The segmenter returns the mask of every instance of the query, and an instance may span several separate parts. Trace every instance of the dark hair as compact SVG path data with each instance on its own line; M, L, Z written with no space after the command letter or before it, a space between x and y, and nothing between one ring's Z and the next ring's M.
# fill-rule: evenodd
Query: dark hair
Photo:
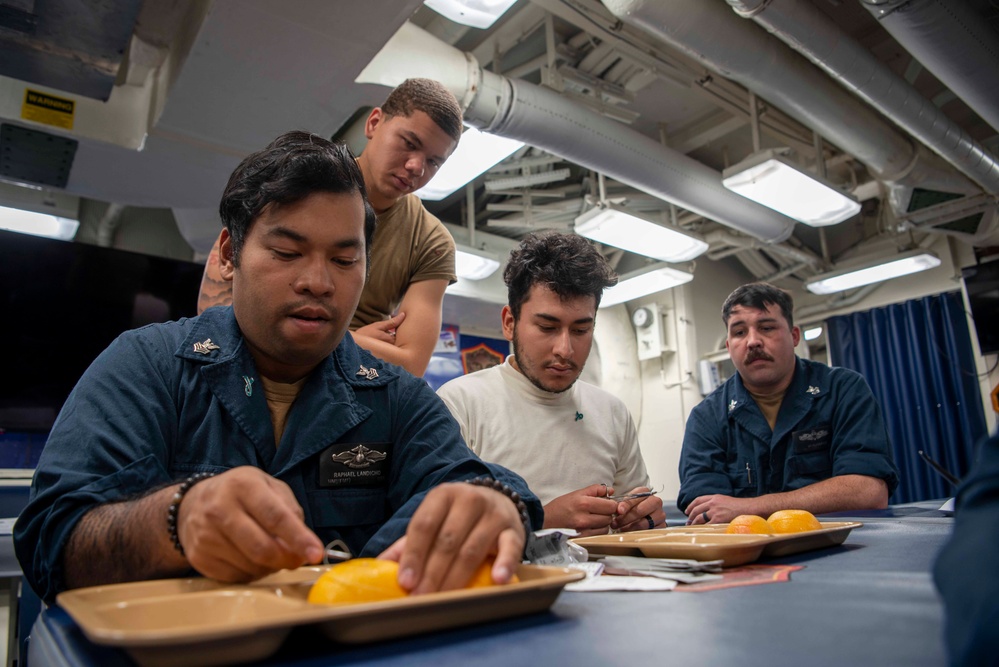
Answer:
M294 204L317 192L340 194L359 193L364 206L364 228L366 253L370 252L370 244L376 221L375 212L368 201L362 174L354 157L346 146L304 131L291 131L280 136L263 149L247 156L232 173L221 198L219 209L220 217L232 240L233 262L238 267L241 249L251 225L268 207Z
M742 285L732 292L726 299L722 307L722 316L723 322L727 328L733 307L742 306L764 311L771 305L778 305L789 327L793 327L793 299L790 293L768 283L760 282Z
M519 319L521 307L526 300L532 287L538 283L555 292L562 300L582 296L593 296L598 307L604 289L617 283L618 277L602 255L584 238L574 234L548 233L544 234L530 234L521 241L519 248L512 251L504 273L504 280L508 288L508 303L515 320Z
M423 111L447 134L455 141L459 141L462 133L462 110L455 96L440 82L424 78L411 78L396 87L380 107L386 116L410 116L415 111Z

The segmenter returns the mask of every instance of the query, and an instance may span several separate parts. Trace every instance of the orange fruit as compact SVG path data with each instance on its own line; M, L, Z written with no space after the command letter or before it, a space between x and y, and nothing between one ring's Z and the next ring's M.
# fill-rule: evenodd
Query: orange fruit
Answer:
M740 515L731 520L725 532L731 534L762 534L769 535L774 532L769 523L761 517L756 515Z
M398 562L368 558L357 558L334 565L320 576L310 589L308 599L309 603L326 604L336 604L373 602L401 598L409 594L398 583ZM475 588L495 585L491 577L493 559L489 558L477 568L466 588ZM519 581L515 574L510 583Z
M774 533L791 533L808 531L821 529L822 525L813 514L805 510L788 509L778 511L772 514L767 520Z
M398 584L398 562L368 558L357 558L334 565L320 576L310 590L308 598L309 603L331 604L372 602L405 597L409 593Z
M477 569L473 575L471 581L465 586L468 588L473 588L497 585L492 580L491 572L494 562L493 557L488 557ZM516 583L520 581L515 573L511 579L510 583Z

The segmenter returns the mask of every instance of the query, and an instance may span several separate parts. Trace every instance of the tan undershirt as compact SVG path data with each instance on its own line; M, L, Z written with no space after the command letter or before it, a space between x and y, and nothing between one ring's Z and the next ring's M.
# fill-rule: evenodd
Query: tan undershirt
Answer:
M786 392L786 389L778 393L771 395L760 395L749 392L760 409L772 431L775 426L781 404Z
M261 376L260 379L274 427L275 447L279 444L284 430L288 413L294 401L308 377L302 379L294 383L285 383L275 382Z

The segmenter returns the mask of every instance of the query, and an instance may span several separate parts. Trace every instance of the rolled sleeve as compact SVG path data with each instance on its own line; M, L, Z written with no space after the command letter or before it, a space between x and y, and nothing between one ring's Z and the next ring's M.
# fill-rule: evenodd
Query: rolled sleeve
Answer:
M865 380L859 374L850 374L844 381L834 404L834 420L832 450L832 471L834 476L854 474L878 478L886 481L889 497L898 486L899 480L897 469L894 463L889 439L880 408Z

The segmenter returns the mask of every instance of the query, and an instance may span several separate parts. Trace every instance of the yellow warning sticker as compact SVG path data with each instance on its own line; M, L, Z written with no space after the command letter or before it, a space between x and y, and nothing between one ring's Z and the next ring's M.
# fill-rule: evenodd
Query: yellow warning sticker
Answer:
M75 100L60 97L26 88L21 114L22 119L70 130L73 129L73 124L75 109Z

